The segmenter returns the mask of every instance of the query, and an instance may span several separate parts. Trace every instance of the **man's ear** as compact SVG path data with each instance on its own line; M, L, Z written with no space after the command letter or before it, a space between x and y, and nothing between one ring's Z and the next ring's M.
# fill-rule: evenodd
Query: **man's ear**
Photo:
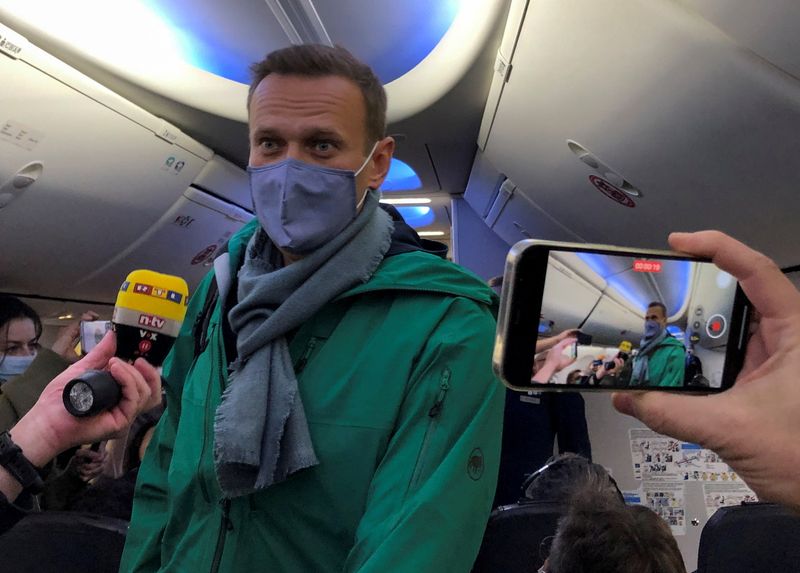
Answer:
M369 188L376 189L382 185L389 171L391 165L391 161L395 147L395 140L388 136L379 141L372 155L368 168L369 177L366 184Z

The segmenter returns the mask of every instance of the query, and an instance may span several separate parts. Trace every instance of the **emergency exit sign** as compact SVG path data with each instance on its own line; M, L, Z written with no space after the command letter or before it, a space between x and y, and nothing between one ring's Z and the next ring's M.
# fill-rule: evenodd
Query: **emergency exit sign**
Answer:
M641 259L634 261L633 270L636 272L660 273L662 269L662 263L658 261L646 260Z

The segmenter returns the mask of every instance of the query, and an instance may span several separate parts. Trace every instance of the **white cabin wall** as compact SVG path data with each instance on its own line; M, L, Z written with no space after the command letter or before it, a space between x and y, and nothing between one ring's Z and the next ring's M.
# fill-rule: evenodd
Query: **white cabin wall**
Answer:
M645 428L643 424L634 418L618 413L611 404L611 394L607 392L590 393L584 392L586 417L592 447L593 461L607 468L611 473L621 490L637 490L641 485L641 481L634 479L629 434L630 428ZM686 522L686 535L675 535L688 572L694 571L697 566L697 557L701 532L707 520L703 494L703 484L699 482L685 482ZM693 525L693 520L697 520L698 525Z

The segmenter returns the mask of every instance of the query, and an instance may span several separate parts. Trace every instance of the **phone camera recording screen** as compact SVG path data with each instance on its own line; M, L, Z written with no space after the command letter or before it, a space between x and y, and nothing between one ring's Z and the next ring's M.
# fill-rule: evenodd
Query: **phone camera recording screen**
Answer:
M539 313L531 384L641 389L648 388L711 391L723 389L732 383L724 374L730 371L729 348L741 347L740 334L744 318L734 316L739 289L735 279L712 263L673 258L658 258L596 252L549 250Z

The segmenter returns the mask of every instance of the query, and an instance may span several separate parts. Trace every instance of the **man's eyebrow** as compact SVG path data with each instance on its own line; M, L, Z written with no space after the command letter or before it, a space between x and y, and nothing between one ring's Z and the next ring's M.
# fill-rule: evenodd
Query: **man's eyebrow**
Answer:
M315 128L306 131L302 133L303 140L319 139L326 138L328 139L343 140L343 136L339 132L334 129L326 128Z
M253 133L253 139L259 139L265 137L269 137L280 138L281 136L278 130L271 128L257 128Z

